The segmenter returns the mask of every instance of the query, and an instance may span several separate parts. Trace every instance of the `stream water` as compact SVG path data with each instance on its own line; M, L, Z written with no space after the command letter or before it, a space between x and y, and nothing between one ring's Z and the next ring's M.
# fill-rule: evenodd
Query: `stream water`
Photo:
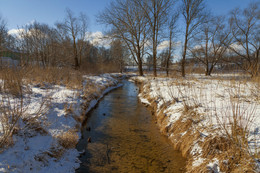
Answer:
M178 151L174 150L172 145L168 139L161 134L149 110L140 103L137 96L138 94L138 87L134 84L128 81L125 81L123 86L111 92L102 99L96 108L92 110L82 132L82 137L77 146L78 151L86 150L79 158L82 163L79 169L75 171L79 173L84 172L96 173L113 172L132 172L136 173L147 172L155 173L160 172L169 172L173 173L184 172L185 160Z

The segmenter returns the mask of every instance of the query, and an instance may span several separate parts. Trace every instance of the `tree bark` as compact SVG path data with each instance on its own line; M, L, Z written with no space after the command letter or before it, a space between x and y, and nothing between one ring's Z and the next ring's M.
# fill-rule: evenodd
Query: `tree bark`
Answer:
M187 36L188 32L188 28L187 27L185 37L184 50L182 59L181 64L181 69L182 77L185 77L185 72L186 58L187 46L188 38L187 40L188 34Z
M76 41L74 36L73 38L73 46L74 52L73 50L74 55L75 69L77 70L79 67L78 59L77 50Z

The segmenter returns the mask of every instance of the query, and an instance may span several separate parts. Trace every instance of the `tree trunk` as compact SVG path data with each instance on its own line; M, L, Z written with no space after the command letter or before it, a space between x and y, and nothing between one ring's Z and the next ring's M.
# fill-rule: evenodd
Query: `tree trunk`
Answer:
M138 70L139 70L139 74L140 76L143 76L143 69L142 69L142 59L141 59L141 54L140 51L137 53L137 60L138 60ZM139 49L140 50L140 49Z
M206 67L205 76L209 76L210 75L209 72L208 64Z
M138 64L139 75L142 76L143 76L142 62L140 60Z
M166 74L168 78L169 75L169 59L168 57L166 64Z
M75 37L73 37L73 41L74 55L75 67L76 71L79 67L78 58L77 53L77 49L76 44Z
M187 38L185 38L184 50L182 59L181 64L181 69L182 77L185 77L185 71L186 59L185 61L186 57L187 45Z
M157 77L157 68L156 70L157 66L156 52L157 54L156 47L153 51L153 71L154 77Z
M189 26L186 26L185 41L184 46L183 55L181 63L181 69L182 77L185 77L185 71L186 59L186 55L188 40L188 30Z
M211 76L211 74L214 68L214 65L212 65L209 70L208 75L209 76Z

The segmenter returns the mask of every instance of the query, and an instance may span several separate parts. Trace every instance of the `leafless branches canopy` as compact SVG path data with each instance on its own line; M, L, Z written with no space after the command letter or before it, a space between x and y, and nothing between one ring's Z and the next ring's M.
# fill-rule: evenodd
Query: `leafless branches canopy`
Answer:
M114 0L97 16L97 21L107 27L106 35L99 40L108 38L111 42L103 46L94 43L90 38L91 33L88 30L88 19L86 15L82 13L76 15L69 9L66 10L64 20L57 22L53 28L45 23L34 22L18 28L18 35L8 34L8 30L4 19L0 16L0 54L2 58L7 54L19 54L22 65L32 64L36 64L44 68L48 66L72 66L76 69L84 69L100 67L103 73L105 63L113 64L113 68L117 68L121 73L129 56L138 67L139 75L144 75L143 66L146 65L153 70L153 75L157 77L157 71L160 67L165 70L168 76L173 57L178 57L178 55L172 50L176 49L176 42L183 46L179 48L179 62L181 75L185 77L186 73L185 69L191 62L195 62L197 66L205 68L205 75L211 75L215 67L231 66L235 65L249 74L253 77L259 75L260 67L260 12L259 3L253 3L243 9L235 9L228 14L227 17L219 16L215 16L207 9L205 0Z
M189 42L196 34L199 27L204 21L205 16L204 9L205 9L204 0L182 0L182 7L181 12L184 19L185 25L185 39L183 47L183 51L181 63L181 72L183 77L185 77L185 64L187 51Z
M256 76L259 74L260 64L260 58L259 54L260 48L260 12L259 3L253 3L248 6L250 7L243 9L245 10L237 9L233 10L230 17L229 21L232 38L232 43L228 47L234 54L242 60L235 63L238 65L244 70L248 72L252 76Z

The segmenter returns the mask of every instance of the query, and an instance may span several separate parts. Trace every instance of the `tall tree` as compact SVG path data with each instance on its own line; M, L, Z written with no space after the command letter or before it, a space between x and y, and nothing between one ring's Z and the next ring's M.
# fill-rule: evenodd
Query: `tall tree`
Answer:
M51 61L55 58L56 54L55 51L54 44L56 41L57 35L55 30L46 24L42 24L35 21L31 24L28 25L19 31L19 41L22 52L26 52L27 54L28 59L27 58L27 63L23 60L22 60L24 64L28 64L29 60L33 60L35 64L36 63L40 64L44 67L50 65Z
M170 12L169 12L172 7L174 3L174 0L149 0L139 1L137 0L138 6L140 6L145 13L145 17L146 17L150 28L151 34L152 47L153 65L153 72L154 76L157 76L157 50L158 46L162 41L163 40L159 38L162 34L163 28L167 23L169 16Z
M181 12L184 18L185 24L185 38L183 47L183 51L181 63L181 68L182 76L185 77L185 68L186 56L189 42L194 35L196 35L196 31L201 24L203 23L205 15L204 12L205 7L204 2L204 0L181 0L182 4L181 9L182 10Z
M139 75L143 75L143 71L142 67L143 63L143 57L145 53L145 48L147 41L147 33L148 23L143 10L137 4L136 0L116 0L111 2L110 6L105 9L98 17L98 21L103 24L110 26L112 28L111 32L111 36L122 40L129 50L134 60L138 66Z
M7 24L5 20L0 16L0 55L1 57L2 53L5 49L5 45L7 41L7 35L8 37L7 30L6 24Z
M123 44L121 40L117 39L111 42L110 55L114 62L115 63L118 65L118 68L121 74L123 72L125 63L125 59L127 56L127 52L124 45Z
M226 44L229 44L229 33L225 28L225 21L224 17L218 16L209 16L211 17L207 17L207 19L203 25L201 27L201 31L194 39L197 44L191 51L192 55L201 63L204 65L205 69L205 75L207 76L211 75L212 72L214 68L217 64L223 57L223 56L227 49Z
M81 44L77 44L78 40L80 40L84 41L85 37L86 30L87 24L87 18L82 14L81 13L80 17L75 17L71 10L67 8L66 13L66 17L63 22L60 22L56 23L56 25L58 29L64 35L60 35L63 36L65 40L66 39L70 38L72 41L73 53L74 61L74 65L75 69L78 69L80 66L80 62L79 58L82 56L79 56L79 50L81 54L82 47L78 47L83 45Z
M169 40L168 51L166 52L168 52L166 60L166 66L165 71L166 69L166 75L169 76L169 68L170 64L173 54L174 44L174 40L176 36L177 30L176 31L177 27L177 22L179 15L179 13L174 13L171 17L168 23Z
M81 66L82 61L82 57L85 51L87 44L86 38L87 34L88 24L88 20L86 15L82 13L80 13L78 20L79 20L80 26L79 38L77 42L78 46L79 59L79 63Z
M242 62L236 62L238 66L239 66L253 77L259 75L260 65L260 18L259 20L260 12L259 3L253 3L243 10L237 8L231 12L230 21L230 26L232 37L232 44L229 45L229 49L236 55L241 58Z

